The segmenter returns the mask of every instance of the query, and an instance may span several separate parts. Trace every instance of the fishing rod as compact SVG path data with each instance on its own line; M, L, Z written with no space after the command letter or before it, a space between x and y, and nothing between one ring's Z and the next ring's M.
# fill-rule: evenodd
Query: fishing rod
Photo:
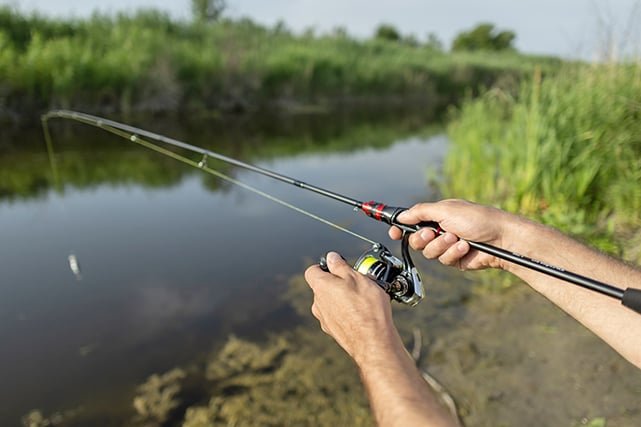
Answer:
M47 145L51 145L51 138L47 121L52 118L59 118L73 120L105 130L197 168L247 189L372 244L372 248L362 254L354 265L355 270L373 277L375 282L385 290L395 300L412 306L417 304L424 298L424 288L409 253L409 235L423 228L428 228L438 236L446 233L437 222L427 221L412 225L399 222L397 216L408 208L395 207L374 201L363 202L346 196L261 167L255 166L221 154L171 138L132 126L84 113L66 110L56 110L42 115L42 121ZM402 259L397 258L383 245L328 221L234 179L206 165L209 157L327 197L352 206L355 211L362 211L366 216L389 225L398 227L403 233L401 249ZM616 287L516 253L481 242L467 241L471 248L581 287L594 291L621 301L623 305L641 314L641 289L628 288L624 290ZM199 163L193 160L150 142L147 139L184 149L203 156ZM326 270L325 260L321 258L320 267Z

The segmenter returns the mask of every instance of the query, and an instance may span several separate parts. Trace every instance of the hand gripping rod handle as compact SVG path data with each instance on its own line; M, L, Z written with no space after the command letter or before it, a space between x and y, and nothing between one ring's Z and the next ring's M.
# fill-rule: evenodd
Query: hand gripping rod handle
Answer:
M624 291L616 287L566 270L537 260L484 243L471 241L467 241L471 248L475 249L519 265L556 278L603 294L620 300L623 305L641 314L641 289L628 288ZM401 207L391 207L379 202L370 201L362 204L361 208L366 215L378 220L397 227L404 231L412 233L424 228L430 229L438 236L445 233L438 223L433 221L423 222L413 225L403 224L397 220L398 215L408 209Z

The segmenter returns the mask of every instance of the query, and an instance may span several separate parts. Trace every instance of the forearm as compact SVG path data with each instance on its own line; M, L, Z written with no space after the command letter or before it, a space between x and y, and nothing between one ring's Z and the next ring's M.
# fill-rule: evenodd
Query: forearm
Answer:
M505 261L501 266L521 278L537 291L553 302L600 337L632 363L641 368L641 315L623 306L618 300ZM641 288L641 272L634 268L585 246L556 230L525 219L519 219L508 226L503 241L510 243L506 249L620 288Z
M410 245L416 250L420 250L427 259L437 259L444 264L458 267L463 270L474 270L488 268L500 268L512 272L598 335L632 363L641 369L641 316L621 304L618 300L509 262L483 252L471 250L466 241L483 242L621 288L641 288L641 272L619 261L613 259L585 246L556 230L504 211L462 200L451 199L433 203L420 203L398 215L397 219L402 223L415 224L425 221L435 221L448 232L436 234L428 229L422 230L410 236ZM401 229L391 227L390 236L395 239L401 239Z
M319 321L324 332L328 333L354 360L360 371L363 382L368 392L373 413L380 426L404 426L445 427L457 425L440 406L435 395L424 380L405 348L393 322L389 296L367 277L357 272L335 252L329 252L326 258L330 273L324 271L317 265L306 269L305 276L314 293L312 312Z
M429 387L406 350L395 328L391 327L381 332L381 339L377 341L376 346L362 355L355 357L355 361L361 373L362 380L368 393L372 410L378 425L383 427L396 426L452 427L457 425L453 419L439 403L435 394Z

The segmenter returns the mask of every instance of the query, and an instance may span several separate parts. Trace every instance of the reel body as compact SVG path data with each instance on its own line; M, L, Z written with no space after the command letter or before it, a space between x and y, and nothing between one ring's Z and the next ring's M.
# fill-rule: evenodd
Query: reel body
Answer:
M392 254L390 250L378 242L359 257L353 267L357 271L369 277L395 300L406 305L415 306L424 298L424 289L417 271L409 255L408 242L409 232L403 236L402 249L402 260ZM323 256L320 261L320 266L325 271L329 271Z

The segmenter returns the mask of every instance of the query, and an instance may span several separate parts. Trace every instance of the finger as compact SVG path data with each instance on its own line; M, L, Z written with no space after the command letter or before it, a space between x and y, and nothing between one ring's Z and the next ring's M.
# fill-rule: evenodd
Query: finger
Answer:
M388 234L391 239L396 240L400 240L402 237L402 230L395 226L393 226L388 230Z
M464 270L466 264L463 263L463 258L469 253L470 247L467 241L461 240L450 246L444 253L438 257L438 258L441 263L445 265L452 266L457 266L459 269Z
M439 258L459 240L455 234L447 232L435 238L424 247L422 252L425 257L429 259L434 259Z
M436 238L436 234L430 229L425 228L418 231L409 236L409 243L412 248L419 251L423 250L425 247L427 245Z
M416 224L422 220L417 216L417 212L411 209L416 209L412 206L412 208L402 211L396 218L397 221L401 223L411 225ZM391 226L388 232L389 236L394 240L401 240L403 233L399 227Z
M430 203L419 203L404 211L399 214L396 219L400 222L406 224L416 224L423 221L433 221L440 222L444 214L442 202Z
M314 289L315 285L320 282L329 274L322 270L318 264L316 264L309 267L305 270L304 275L306 281L311 288Z
M345 260L340 254L336 252L331 251L326 254L327 267L331 273L340 277L344 277L349 273L353 272L353 269Z
M340 281L341 279L335 275L329 272L323 271L317 263L307 268L304 274L304 277L309 286L315 294L320 290L324 289L326 284L337 281Z

